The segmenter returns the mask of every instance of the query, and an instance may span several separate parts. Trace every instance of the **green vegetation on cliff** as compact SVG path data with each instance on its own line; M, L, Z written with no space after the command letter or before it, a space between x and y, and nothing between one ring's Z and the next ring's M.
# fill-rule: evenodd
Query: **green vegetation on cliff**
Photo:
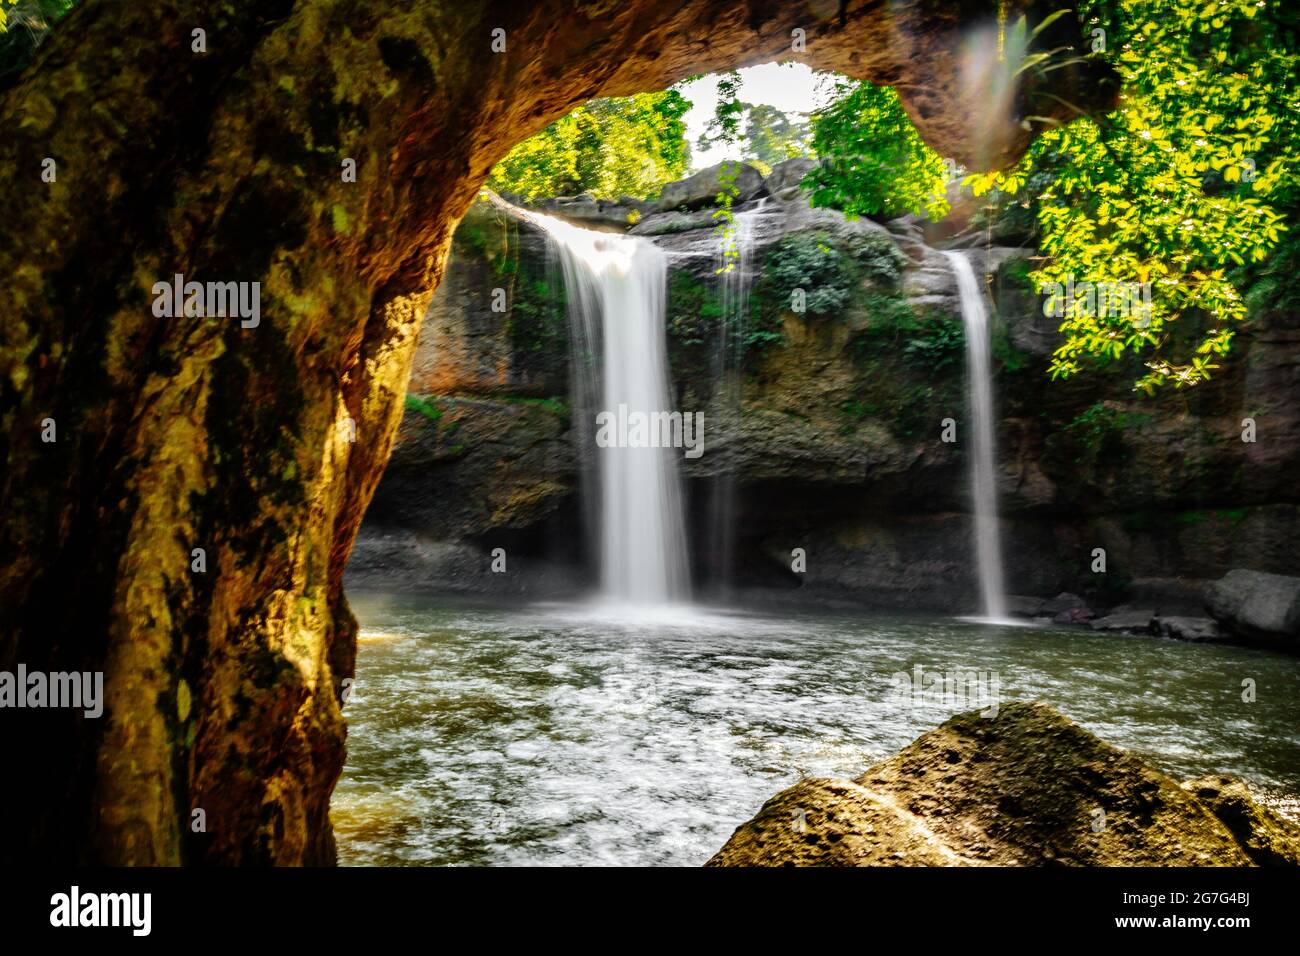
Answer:
M547 362L564 355L568 346L567 291L562 278L535 249L525 249L518 222L481 202L457 229L456 240L470 252L487 263L495 277L504 283L509 331L515 357L527 361Z
M775 309L790 309L795 292L802 292L805 311L819 315L828 315L842 311L849 306L862 283L869 280L873 287L896 287L906 260L895 244L886 237L870 233L850 233L838 238L819 231L794 233L774 244L764 255L761 274L756 283L753 300L757 314L764 315Z
M442 411L430 401L429 397L412 394L406 394L405 399L405 406L406 410L420 414L432 424L436 426L442 417Z
M684 348L693 348L715 344L724 311L718 293L718 281L701 278L684 270L670 270L668 277L666 307L666 326L668 335Z

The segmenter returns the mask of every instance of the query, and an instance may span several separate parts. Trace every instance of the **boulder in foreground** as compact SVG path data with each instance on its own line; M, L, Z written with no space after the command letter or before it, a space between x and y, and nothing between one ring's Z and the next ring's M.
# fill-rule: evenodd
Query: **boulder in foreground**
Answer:
M753 819L740 826L708 866L820 865L865 866L947 865L1208 866L1295 865L1300 859L1300 827L1254 802L1243 784L1230 778L1208 778L1185 785L1087 732L1044 703L1013 703L1002 706L994 719L973 712L957 715L855 780L807 779L771 798Z

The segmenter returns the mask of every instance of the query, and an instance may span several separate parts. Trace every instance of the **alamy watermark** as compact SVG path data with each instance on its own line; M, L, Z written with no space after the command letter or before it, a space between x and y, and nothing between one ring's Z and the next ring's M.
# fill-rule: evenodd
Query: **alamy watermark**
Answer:
M704 453L704 414L700 412L675 412L659 411L651 412L629 411L627 404L619 403L617 412L603 411L596 414L596 445L602 448L685 448L685 458L696 459Z
M1077 282L1071 273L1065 277L1065 282L1048 282L1040 284L1039 292L1044 295L1043 315L1059 318L1069 315L1081 314L1101 318L1111 317L1133 319L1138 327L1144 328L1150 324L1152 309L1152 287L1150 282L1101 281L1095 282L1086 280Z
M0 671L0 708L59 708L82 709L85 717L93 719L101 717L103 710L103 672L58 672L28 671L26 664L18 663L16 672Z
M943 671L925 669L921 664L916 664L911 672L899 671L889 679L893 687L890 699L904 707L933 707L948 710L977 709L982 717L996 718L1000 704L1000 678L997 672L958 667Z
M81 927L124 927L132 929L133 935L138 937L151 935L151 894L146 892L101 893L83 892L74 884L68 893L56 893L51 898L50 926L74 928Z
M185 282L183 274L177 273L171 282L161 281L154 283L151 291L155 297L152 309L155 317L240 317L242 329L256 328L260 323L260 282Z

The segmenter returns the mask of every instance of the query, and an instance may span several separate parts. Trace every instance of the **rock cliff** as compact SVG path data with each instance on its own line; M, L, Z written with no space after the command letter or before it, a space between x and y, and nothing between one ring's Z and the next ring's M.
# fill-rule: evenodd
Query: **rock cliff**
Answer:
M684 464L694 528L708 525L712 482L725 472L737 476L735 583L798 590L806 597L847 598L882 607L967 611L977 603L962 430L967 416L963 333L954 278L935 245L966 247L995 307L992 330L998 413L999 483L1009 590L1047 598L1068 590L1103 608L1134 600L1158 613L1200 614L1205 584L1237 566L1282 573L1300 564L1300 492L1293 482L1300 458L1300 324L1283 315L1254 315L1214 383L1201 389L1146 398L1130 391L1137 370L1126 363L1055 383L1045 373L1057 332L1027 277L1035 251L1023 245L991 245L982 233L937 240L915 219L849 221L835 211L811 208L798 184L810 161L792 159L764 178L747 168L740 212L753 211L752 281L738 406L716 371L721 311L716 226L703 197L717 187L715 169L668 187L658 202L601 203L586 197L542 203L544 210L586 226L647 236L671 254L666 324L678 408L707 412L706 454ZM417 349L406 417L363 535L363 544L380 536L410 550L414 541L457 543L446 562L433 560L397 573L368 557L353 562L358 583L484 590L554 584L556 559L576 581L584 551L576 496L580 482L569 414L564 289L539 232L497 206L480 201L458 229L445 281L434 299ZM520 574L509 581L464 571L492 546L521 548ZM698 578L711 564L704 535L695 535ZM790 551L799 546L809 555L806 574L790 572ZM804 312L791 310L790 289L797 284L810 294ZM958 442L940 441L944 418L958 422ZM1091 571L1094 548L1106 549L1107 572ZM1241 441L1246 416L1258 425L1255 443ZM492 289L505 289L506 309L492 312Z

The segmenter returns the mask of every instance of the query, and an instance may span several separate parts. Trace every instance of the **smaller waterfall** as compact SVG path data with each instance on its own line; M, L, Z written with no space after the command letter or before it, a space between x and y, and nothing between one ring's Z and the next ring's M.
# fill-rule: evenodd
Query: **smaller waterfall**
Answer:
M709 501L709 569L712 586L718 597L725 597L729 589L735 549L735 471L732 457L741 415L741 377L743 373L746 329L749 316L749 295L754 279L752 256L757 225L765 212L766 199L760 199L754 208L734 214L731 232L719 246L716 257L718 273L721 319L714 363L714 379L717 389L715 406L723 413L715 416L715 441L725 454L720 469L711 482Z
M585 229L548 216L527 211L524 215L546 232L558 250L569 300L570 321L574 339L576 412L584 429L592 428L596 412L625 409L646 414L671 410L665 336L666 256L647 240ZM596 447L593 439L581 443L595 457L599 504L595 511L602 595L614 601L640 605L659 605L689 599L689 578L678 465L679 449L656 447Z
M1006 611L995 477L996 451L987 311L972 267L968 259L959 252L945 251L945 255L951 263L957 282L966 340L969 400L972 419L973 449L971 464L971 487L975 516L976 561L982 596L984 617L995 620L1006 618Z

